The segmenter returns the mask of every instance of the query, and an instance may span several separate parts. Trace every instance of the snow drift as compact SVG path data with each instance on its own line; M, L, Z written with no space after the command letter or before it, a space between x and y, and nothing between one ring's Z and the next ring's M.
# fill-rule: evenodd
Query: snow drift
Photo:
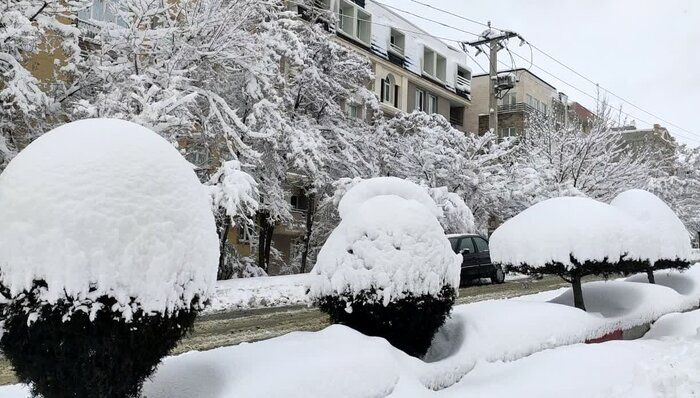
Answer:
M40 137L14 158L0 177L0 282L13 296L32 288L34 281L43 280L47 286L39 292L39 299L50 304L67 297L78 303L88 303L104 294L119 302L112 310L123 313L128 318L134 304L146 312L167 313L189 307L195 297L207 298L217 276L218 242L209 196L189 164L172 145L150 130L129 122L112 119L89 119L63 125Z

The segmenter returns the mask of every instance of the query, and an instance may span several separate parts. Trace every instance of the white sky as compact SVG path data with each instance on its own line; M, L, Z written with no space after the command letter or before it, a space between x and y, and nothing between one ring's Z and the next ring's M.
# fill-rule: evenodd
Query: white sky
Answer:
M490 20L494 26L518 32L535 45L607 89L657 116L685 129L680 129L622 102L622 110L634 116L638 127L648 127L650 123L658 123L667 127L679 142L700 146L700 0L473 0L469 1L447 0L419 0L425 3L483 22ZM595 100L540 70L538 66L594 96L596 87L535 51L532 71L568 95L571 100L577 101L594 110ZM481 33L485 28L426 7L408 0L376 0L382 3L397 7L475 33ZM474 36L398 12L403 16L433 35L467 41L475 40ZM530 52L527 46L518 47L518 40L511 40L509 47L529 60ZM485 69L488 65L487 57L482 54L476 59ZM499 60L512 64L506 52L499 52ZM530 63L516 58L516 66L527 68ZM622 101L608 95L611 105L618 107ZM483 71L469 59L474 75Z

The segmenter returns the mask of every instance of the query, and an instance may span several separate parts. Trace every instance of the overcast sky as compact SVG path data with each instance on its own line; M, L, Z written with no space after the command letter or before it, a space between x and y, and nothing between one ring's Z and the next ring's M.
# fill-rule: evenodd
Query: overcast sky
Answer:
M516 31L541 49L623 98L659 117L655 118L609 95L609 103L636 117L637 126L646 127L654 123L664 124L679 141L695 146L700 145L700 0L473 0L419 0L478 21L491 21L494 26ZM532 71L568 95L570 99L595 109L595 100L540 70L538 66L595 97L596 87L535 51ZM479 34L486 28L425 7L409 0L377 0L381 2ZM474 36L400 13L431 34L461 40L473 41ZM527 47L519 47L515 39L508 45L529 61L515 59L518 67L529 67L530 52ZM483 72L473 61L467 60L476 75ZM476 59L483 67L487 67L487 57L482 54ZM499 59L510 64L510 59L506 52L499 52ZM670 125L659 119L664 119L686 130Z

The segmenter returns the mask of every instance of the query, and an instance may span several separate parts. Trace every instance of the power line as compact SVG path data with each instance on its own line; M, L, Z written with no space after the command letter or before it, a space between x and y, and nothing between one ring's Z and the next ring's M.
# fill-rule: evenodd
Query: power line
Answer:
M697 133L694 133L678 125L656 115L631 102L600 85L552 56L530 42L523 39L523 41L533 48L560 65L605 92L644 113L667 124L694 136L700 137ZM464 20L493 29L499 30L505 32L505 30L491 26L479 21L464 17L458 14L427 4L417 0L410 0L413 2L458 18ZM433 22L452 29L463 32L473 34L473 33L450 25L442 22L436 21L408 11L382 3L376 2L382 5L427 21ZM574 86L549 72L534 64L532 60L532 52L531 54L530 65L536 67L544 72L587 96L597 100L597 98ZM638 117L622 112L621 107L617 110L626 115L652 125L654 123L649 123ZM524 59L518 53L513 53L517 56ZM689 139L688 137L682 135L680 136Z
M365 19L354 16L342 14L339 12L335 12L326 8L322 8L308 5L297 1L287 0L288 3L299 5L311 9L330 13L358 21L366 22L372 25L387 27L406 33L410 33L418 35L426 36L446 41L457 43L461 43L464 41L456 39L438 36L426 32L422 32L403 28L399 28L392 25L384 24L372 21L371 19ZM452 27L454 29L460 29ZM469 33L469 32L463 31Z
M476 33L465 30L451 26L442 22L425 17L390 5L381 2L375 1L375 3L379 4L384 7L396 10L400 12L420 18L437 24L446 27L460 31L477 37L482 36Z

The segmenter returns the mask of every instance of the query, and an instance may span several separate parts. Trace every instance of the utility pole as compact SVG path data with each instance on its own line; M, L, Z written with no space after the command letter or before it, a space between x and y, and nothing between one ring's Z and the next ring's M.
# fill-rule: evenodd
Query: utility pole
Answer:
M498 135L498 104L497 102L499 91L509 88L499 87L497 74L498 70L498 51L506 47L501 43L505 40L515 37L520 37L517 33L508 31L502 31L499 35L494 35L495 32L491 29L491 23L489 20L488 25L489 29L482 33L481 39L473 42L464 42L465 52L467 45L477 48L477 54L484 51L479 47L485 44L489 44L489 129Z

